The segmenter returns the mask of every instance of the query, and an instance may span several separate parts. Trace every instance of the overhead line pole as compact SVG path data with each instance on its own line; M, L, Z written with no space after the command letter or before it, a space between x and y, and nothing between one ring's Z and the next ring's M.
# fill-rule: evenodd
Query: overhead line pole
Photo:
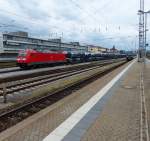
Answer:
M149 13L145 13L145 44L144 48L145 52L144 51L144 56L146 59L146 52L147 40L147 14Z
M150 10L146 12L144 12L145 16L145 58L146 56L146 49L148 45L147 42L147 30L148 32L147 25L147 15L150 14Z
M144 14L141 12L137 13L139 14L139 42L138 57L138 61L139 63L142 59L144 54L143 53L145 47L143 46L145 46L144 43L145 45L144 40ZM140 0L140 10L138 11L144 11L144 0Z
M140 30L139 35L141 35L141 32L143 30L142 34L143 32L143 35L141 36L139 36L139 56L140 56L138 59L138 61L140 61L140 57L141 57L143 61L145 61L146 55L146 47L148 46L147 41L147 30L148 32L147 25L147 14L150 14L150 10L148 11L139 10L140 17L142 14L142 19L144 16L144 22L143 23L144 27L141 31L141 27L140 28L139 32ZM143 41L142 42L144 43L140 44L140 39L141 37ZM143 47L140 46L141 45L143 45Z

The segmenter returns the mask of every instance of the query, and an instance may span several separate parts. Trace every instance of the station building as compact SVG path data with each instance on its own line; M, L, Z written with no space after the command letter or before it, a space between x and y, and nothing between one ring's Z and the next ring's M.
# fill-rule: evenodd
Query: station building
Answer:
M72 52L70 51L83 52L87 52L89 47L81 45L78 42L64 43L60 40L62 39L47 39L49 40L34 38L29 37L27 32L25 32L19 31L19 32L1 33L0 34L0 55L2 56L6 54L9 56L10 55L17 55L19 50L24 50L29 48L30 49L47 50L56 51L58 50Z
M88 50L89 52L98 54L101 53L105 53L109 50L108 49L100 46L88 45Z

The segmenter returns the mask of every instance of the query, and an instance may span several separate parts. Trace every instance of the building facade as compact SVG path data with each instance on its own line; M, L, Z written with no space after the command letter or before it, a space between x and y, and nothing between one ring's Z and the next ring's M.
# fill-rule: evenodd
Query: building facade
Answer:
M97 54L102 53L106 53L107 52L107 48L102 47L98 46L89 45L88 47L88 51L92 53L96 53Z
M113 48L110 49L110 52L113 53L120 53L120 51L119 50L115 48L115 46L113 46Z
M87 46L83 46L78 43L64 43L59 39L52 39L46 40L42 39L32 38L28 36L28 33L24 32L12 32L10 33L6 33L0 34L0 54L6 54L4 53L11 54L17 54L19 50L24 50L29 48L30 49L47 50L56 51L60 50L61 51L67 51L69 52L73 51L80 52L86 52L88 51L88 47Z

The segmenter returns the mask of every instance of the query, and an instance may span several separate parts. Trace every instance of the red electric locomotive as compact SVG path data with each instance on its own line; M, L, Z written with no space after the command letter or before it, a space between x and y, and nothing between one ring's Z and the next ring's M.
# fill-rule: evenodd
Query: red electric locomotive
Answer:
M30 67L39 65L44 64L60 63L66 62L67 61L66 56L66 54L62 52L57 52L49 51L45 52L44 50L44 52L28 49L24 51L20 51L18 56L17 59L17 63L19 67L24 68L28 68Z

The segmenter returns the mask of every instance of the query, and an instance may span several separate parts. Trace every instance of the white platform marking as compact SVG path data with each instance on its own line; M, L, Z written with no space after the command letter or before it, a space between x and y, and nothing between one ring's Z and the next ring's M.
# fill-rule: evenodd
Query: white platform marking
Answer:
M136 61L135 59L133 62L128 65L125 69L114 78L104 87L96 94L90 99L81 107L76 111L67 119L54 130L42 141L59 141L63 140L63 139L75 126L87 113L87 112L91 110L94 105L107 93L110 89L123 75Z

